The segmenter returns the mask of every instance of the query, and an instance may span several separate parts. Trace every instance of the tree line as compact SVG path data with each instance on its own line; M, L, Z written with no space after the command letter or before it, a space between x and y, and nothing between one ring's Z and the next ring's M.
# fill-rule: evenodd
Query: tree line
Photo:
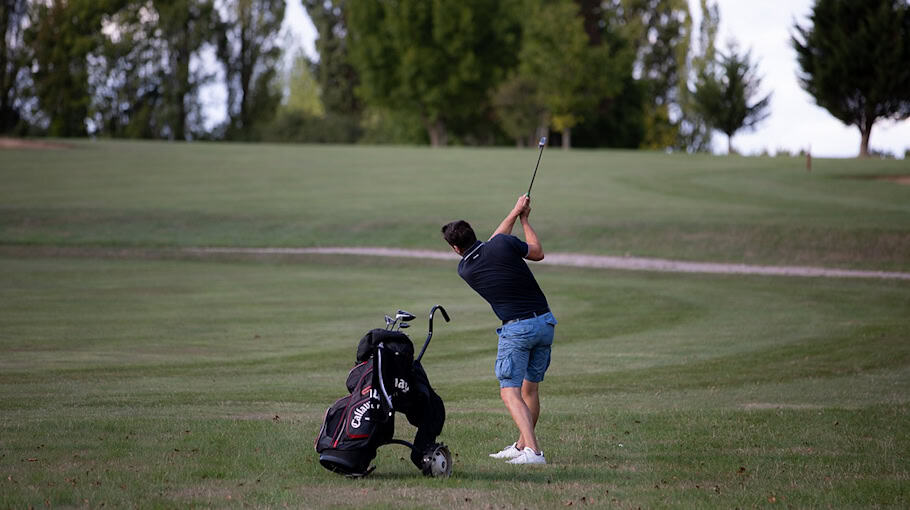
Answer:
M565 146L648 148L695 152L709 150L713 130L725 133L729 142L737 131L754 127L770 113L771 94L762 92L761 76L750 52L728 40L722 49L717 45L718 9L710 0L700 0L701 21L696 28L687 0L469 0L429 2L425 0L299 0L317 29L316 62L299 53L289 60L283 53L294 50L281 34L285 0L2 0L0 18L0 132L7 134L196 140L256 140L343 143L428 143L432 145L533 145L542 134ZM809 26L795 25L792 43L798 54L803 87L835 116L863 133L861 152L866 154L872 125L878 119L910 116L909 11L905 0L817 0ZM222 123L212 125L203 87L220 82L226 92Z

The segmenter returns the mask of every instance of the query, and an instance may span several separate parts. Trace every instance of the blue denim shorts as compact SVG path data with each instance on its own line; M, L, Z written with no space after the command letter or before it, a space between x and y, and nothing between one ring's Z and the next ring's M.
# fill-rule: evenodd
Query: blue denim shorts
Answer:
M551 347L557 322L551 312L532 318L506 324L496 330L499 336L497 357L494 370L501 387L520 387L524 379L536 383L542 381L551 359Z

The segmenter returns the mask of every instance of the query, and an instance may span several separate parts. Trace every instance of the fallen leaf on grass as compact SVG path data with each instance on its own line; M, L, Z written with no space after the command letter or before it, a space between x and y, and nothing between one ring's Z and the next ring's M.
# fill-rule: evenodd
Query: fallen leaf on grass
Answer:
M777 500L775 496L771 496L769 497L768 498L768 502L772 503L776 503Z
M36 458L28 458L23 460L30 462L36 462L40 459Z

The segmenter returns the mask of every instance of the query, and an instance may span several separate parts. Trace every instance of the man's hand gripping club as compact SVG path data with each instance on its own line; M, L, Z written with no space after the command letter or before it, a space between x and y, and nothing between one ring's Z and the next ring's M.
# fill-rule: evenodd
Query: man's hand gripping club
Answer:
M524 232L525 240L529 247L528 253L524 258L534 261L538 261L544 259L544 253L540 242L536 233L529 223L529 217L531 209L529 196L525 194L519 197L515 205L491 236L491 238L499 234L511 234L516 220L520 220Z

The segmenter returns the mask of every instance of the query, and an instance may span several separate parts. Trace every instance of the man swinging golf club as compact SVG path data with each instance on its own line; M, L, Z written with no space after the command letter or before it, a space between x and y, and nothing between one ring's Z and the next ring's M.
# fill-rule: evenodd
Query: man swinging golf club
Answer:
M507 460L512 464L545 464L546 460L537 440L534 430L540 414L540 406L538 388L550 363L551 346L557 321L550 312L548 302L524 260L540 261L545 256L537 235L529 223L530 197L523 194L487 242L480 242L469 224L463 220L454 221L442 227L443 239L462 257L457 273L482 297L487 300L503 325L497 331L499 338L495 373L500 382L500 395L519 431L518 440L490 457ZM511 234L516 220L520 220L526 243Z

